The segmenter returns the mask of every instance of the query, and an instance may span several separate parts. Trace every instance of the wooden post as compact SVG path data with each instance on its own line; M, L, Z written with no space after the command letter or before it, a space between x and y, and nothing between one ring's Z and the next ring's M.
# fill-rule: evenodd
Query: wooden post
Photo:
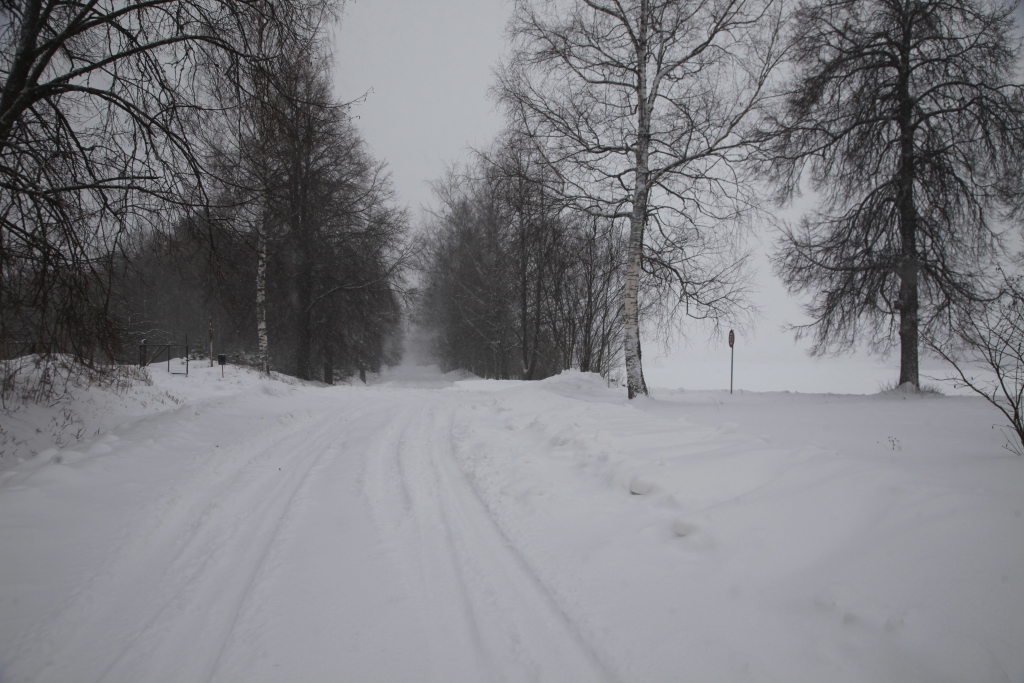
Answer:
M212 317L209 317L209 352L210 366L212 369L214 362L213 354L214 346L214 333Z

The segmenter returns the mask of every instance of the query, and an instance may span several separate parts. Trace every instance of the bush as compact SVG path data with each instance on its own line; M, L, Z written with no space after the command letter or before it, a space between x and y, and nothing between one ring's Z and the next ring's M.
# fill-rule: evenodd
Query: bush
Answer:
M1019 278L1005 278L1002 291L990 301L966 307L956 313L950 332L945 338L927 340L928 347L953 367L954 374L941 379L952 382L958 388L968 388L984 398L1002 413L1009 422L1014 434L1007 434L1006 448L1018 456L1024 455L1024 345L1024 289Z

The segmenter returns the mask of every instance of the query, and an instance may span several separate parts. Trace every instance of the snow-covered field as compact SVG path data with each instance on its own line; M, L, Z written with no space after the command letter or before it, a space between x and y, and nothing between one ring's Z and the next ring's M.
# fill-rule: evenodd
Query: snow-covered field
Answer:
M661 392L630 403L596 376L570 372L537 384L461 379L425 367L397 369L371 385L326 387L259 378L248 370L193 367L188 379L153 367L153 386L138 385L125 395L94 389L61 406L24 408L2 417L6 450L0 476L0 681L581 681L1024 682L1024 460L1005 451L997 413L977 398ZM63 445L17 463L17 457L63 434Z

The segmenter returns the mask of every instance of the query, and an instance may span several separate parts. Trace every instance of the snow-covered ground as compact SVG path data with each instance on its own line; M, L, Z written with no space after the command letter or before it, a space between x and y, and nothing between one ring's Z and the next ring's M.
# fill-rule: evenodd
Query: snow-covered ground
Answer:
M0 682L26 681L816 681L1024 681L1024 460L1005 451L997 413L977 398L660 392L631 403L596 376L570 372L535 384L462 379L426 368L399 368L370 385L326 387L259 378L250 371L192 366L188 379L153 367L153 386L137 385L127 395L93 389L55 408L31 407L3 416L6 454L0 481ZM17 463L14 448L39 450L62 432L63 445Z

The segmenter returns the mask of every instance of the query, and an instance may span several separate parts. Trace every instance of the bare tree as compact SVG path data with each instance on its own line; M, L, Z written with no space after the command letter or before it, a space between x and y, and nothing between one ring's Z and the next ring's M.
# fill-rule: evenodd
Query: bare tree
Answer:
M775 268L791 291L813 294L808 310L817 353L846 348L866 337L876 349L888 350L898 332L900 351L899 384L919 385L919 334L948 318L953 305L984 299L986 265L995 250L999 230L993 222L1003 181L1017 175L1024 128L1019 88L1010 82L1021 55L1013 24L1014 3L959 0L805 0L792 18L792 77L771 132L777 136L768 147L768 171L778 188L780 201L790 200L806 176L820 197L819 207L784 235Z
M453 168L433 189L441 205L422 239L421 268L424 274L419 311L424 326L433 332L433 352L445 370L463 368L481 376L503 379L520 377L524 366L516 332L520 323L516 310L515 246L509 236L501 205L501 197L476 168L458 174Z
M550 300L553 338L567 367L575 367L585 372L597 372L606 376L614 364L621 363L620 322L622 315L622 295L625 247L624 237L611 219L579 214L567 218L565 246L556 253L555 279Z
M317 31L305 37L260 34L267 57L240 75L230 75L219 96L225 108L213 133L218 172L220 210L235 230L247 235L256 254L256 329L261 367L270 369L268 346L274 340L277 367L307 380L317 376L332 383L336 365L355 364L361 373L381 366L385 344L382 338L396 329L398 310L393 290L404 262L403 241L405 214L393 207L394 196L384 164L371 159L348 114L348 104L335 102L330 86L328 63ZM372 314L363 309L375 306L380 309Z
M126 239L168 219L168 212L186 214L203 201L204 165L198 125L208 101L203 94L204 65L223 59L234 68L257 57L249 46L247 27L258 20L275 23L284 32L305 24L309 12L326 11L324 2L264 0L99 0L82 3L69 0L10 0L0 3L0 309L0 338L31 338L39 352L67 352L85 360L96 346L114 354L120 328L113 314L112 284Z
M1004 278L1001 294L993 300L980 304L975 302L959 307L949 329L940 337L928 336L925 340L926 346L952 366L955 375L939 378L956 386L968 388L985 399L1001 412L1009 422L1015 439L1007 438L1007 448L1017 455L1024 455L1024 292L1019 278Z
M553 349L547 347L545 305L554 294L555 274L564 271L564 264L557 263L556 255L564 246L565 232L561 214L564 205L550 188L554 183L550 170L536 152L535 146L518 131L506 131L491 152L480 153L483 180L498 209L498 220L502 223L508 261L514 271L512 289L516 293L517 325L512 327L520 350L523 379L534 379L543 366L549 369L552 365L551 353Z
M540 379L570 367L605 374L619 360L617 326L620 318L624 241L611 220L586 215L567 206L551 189L551 172L519 135L503 135L491 151L477 156L476 163L462 173L452 173L434 188L441 202L422 250L423 287L419 313L423 325L434 333L434 353L445 369L465 368L485 377Z
M658 295L671 297L675 309L693 317L717 319L734 309L742 295L738 280L742 258L733 247L729 229L754 200L735 170L749 143L744 129L762 102L765 84L776 60L779 11L772 0L570 0L553 2L517 0L511 26L515 54L500 74L500 96L514 121L534 139L558 175L561 190L573 205L591 214L630 222L623 296L625 362L629 398L648 392L642 371L639 326L641 279L646 272Z
M253 50L261 56L233 68L229 57L221 59L210 67L211 93L220 107L207 120L206 132L217 186L218 208L238 233L253 237L256 257L255 291L258 366L261 373L269 377L271 362L267 318L267 273L269 244L275 225L272 208L276 190L282 185L284 172L276 151L279 145L278 122L285 114L280 111L282 81L287 78L287 62L301 55L315 54L318 50L319 26L311 23L305 32L282 33L275 23L258 18L248 27Z

